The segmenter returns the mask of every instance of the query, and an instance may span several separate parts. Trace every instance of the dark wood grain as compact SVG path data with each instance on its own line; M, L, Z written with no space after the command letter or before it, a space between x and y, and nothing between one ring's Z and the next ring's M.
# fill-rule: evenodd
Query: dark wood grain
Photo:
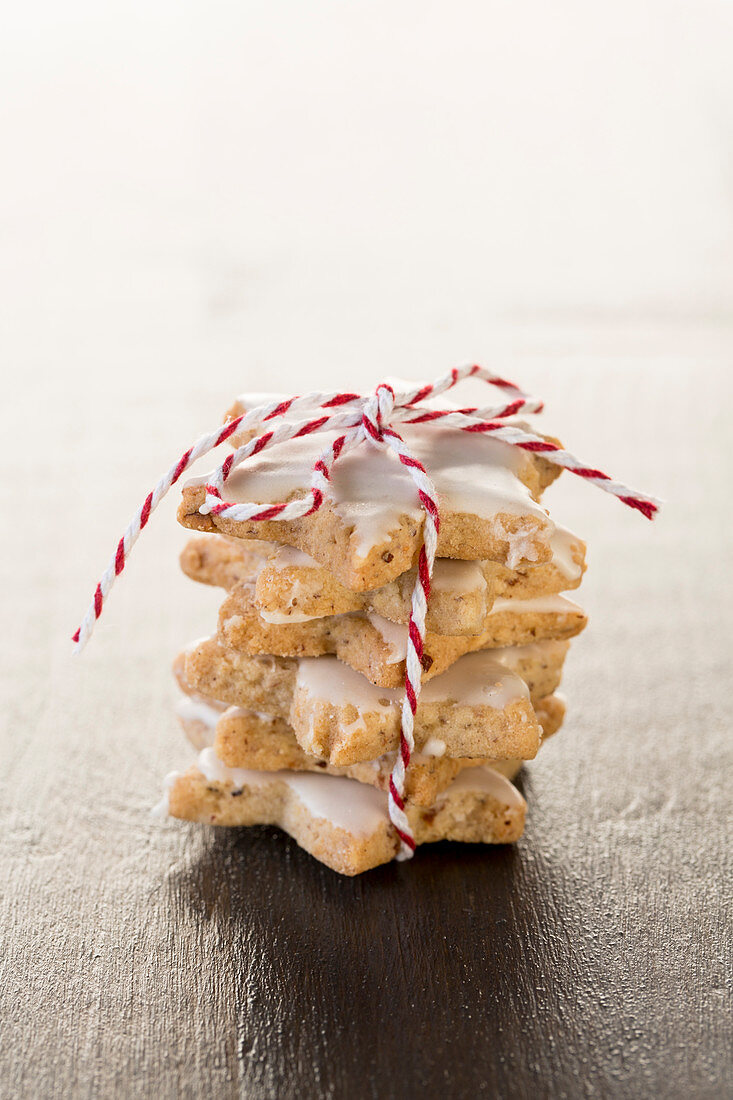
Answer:
M660 352L640 354L606 334L587 338L584 350L606 349L593 371L562 352L527 354L509 371L549 399L548 422L580 453L669 501L656 527L566 477L547 495L551 508L589 539L591 567L581 596L591 615L589 630L573 644L564 685L569 701L568 723L521 780L531 809L526 834L514 850L440 845L351 881L334 875L273 829L218 833L149 819L161 775L188 757L173 719L168 663L179 646L214 623L217 596L179 577L174 557L183 540L169 507L151 528L84 659L72 660L67 642L103 558L143 489L176 449L252 378L228 373L205 393L191 381L170 393L169 377L137 367L117 391L113 415L105 425L78 411L91 408L86 375L65 382L39 414L41 432L59 448L53 465L25 449L37 509L8 540L2 566L7 627L2 636L3 761L0 846L2 910L0 1094L7 1097L374 1097L719 1097L730 1094L730 650L731 596L730 441L721 410L730 407L729 336L679 356L663 338ZM111 471L106 442L123 432L135 452ZM155 408L168 401L167 428L155 428ZM714 409L699 400L702 371Z

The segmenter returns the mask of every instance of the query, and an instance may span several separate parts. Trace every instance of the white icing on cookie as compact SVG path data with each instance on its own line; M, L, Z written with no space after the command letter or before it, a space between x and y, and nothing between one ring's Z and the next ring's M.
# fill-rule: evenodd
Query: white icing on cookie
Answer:
M463 656L445 671L422 686L421 701L428 703L451 701L468 706L487 706L497 709L503 709L511 703L529 698L529 692L523 680L494 657L492 650L485 650Z
M165 776L162 784L163 792L160 800L150 810L150 815L160 819L165 819L169 814L169 799L170 791L175 784L177 780L181 778L181 773L177 771L172 771Z
M501 441L432 424L429 428L403 425L399 430L412 454L427 467L436 489L441 508L491 520L499 513L536 517L546 527L548 540L554 527L545 510L535 502L517 475L530 460L523 452ZM353 528L353 538L358 556L365 558L373 547L386 543L403 519L421 521L423 513L412 478L393 453L367 440L334 464L328 493L336 512L347 527ZM225 499L234 502L273 502L291 499L309 486L314 461L338 433L325 433L284 442L247 459L226 481ZM533 560L529 529L509 536L501 528L496 534L511 541L508 561L512 569L523 559ZM266 395L244 395L241 401L250 409ZM205 485L210 475L188 481L187 486ZM307 418L301 410L298 419Z
M349 738L357 733L364 732L368 729L362 713L358 713L356 719L343 727L343 734ZM314 735L313 723L311 723L310 737L311 743Z
M275 787L281 783L289 787L312 816L324 820L355 835L369 835L389 822L387 794L379 789L350 778L316 773L268 772L228 767L222 763L211 748L206 748L199 755L196 766L207 781L238 789ZM440 809L453 799L471 792L488 795L500 803L518 809L526 808L525 800L508 780L490 767L480 766L463 770L438 797L436 807ZM179 777L174 771L165 780L166 795L154 812L164 817L168 809L167 793Z
M380 636L388 651L387 664L396 664L405 659L407 650L408 627L404 624L397 624L373 612L368 612L366 617Z
M477 561L466 561L454 559L440 558L436 560L431 585L433 591L449 592L459 594L478 590L483 592L486 587L486 579L482 570L482 563Z
M516 570L520 564L536 561L538 556L534 543L537 534L529 524L520 524L515 531L511 532L500 517L495 517L492 524L494 535L508 542L509 547L506 558L506 564L509 569Z
M274 611L267 611L259 610L259 616L264 622L271 625L281 625L294 624L313 621L319 617L305 614L297 610L293 610L289 613Z
M526 809L526 802L522 796L508 779L491 768L484 766L473 768L468 768L461 771L444 792L438 796L438 804L468 791L486 793L501 803L519 809Z
M287 783L306 807L314 816L328 820L334 824L353 833L366 834L371 833L388 819L387 794L376 788L349 778L305 773L289 773L286 778Z
M272 777L279 773L270 773L240 768L229 767L220 760L213 747L207 747L199 754L196 765L207 781L225 784L231 783L235 788L246 786L252 787L261 786L272 780Z
M535 613L564 615L569 614L584 614L582 608L576 603L561 595L548 595L525 599L496 597L486 624L490 627L491 619L494 615L510 613L515 614L531 614Z
M274 569L279 570L291 567L306 568L323 568L311 556L296 548L284 546L279 548L275 554L270 558L267 564Z
M208 781L240 788L264 787L281 783L289 787L308 811L315 817L324 819L354 834L369 834L388 820L387 797L385 793L375 788L344 777L284 771L276 772L263 772L239 768L230 768L223 764L210 747L202 751L196 763L200 771Z
M422 755L429 757L442 757L446 751L446 742L436 737L431 737L424 745L422 749Z
M296 690L304 691L312 698L340 705L351 703L360 711L376 711L386 712L399 703L401 692L394 689L378 688L371 684L365 677L334 657L325 656L316 658L301 658L298 662L296 678Z
M514 671L520 668L525 660L538 662L540 665L554 663L561 663L568 646L567 640L549 639L518 646L508 646L481 652L489 652L494 659L508 669ZM478 654L469 654L459 659L463 661Z
M250 708L246 708L235 706L228 706L226 712L227 718L235 718L256 719L258 722L270 724L277 722L276 716Z
M576 581L582 574L582 564L578 564L583 561L583 543L581 539L564 526L557 525L550 541L550 545L553 553L552 562L563 575L570 581ZM577 550L578 562L573 558L573 549Z
M517 675L492 656L495 651L486 650L460 657L448 670L422 685L421 702L432 703L450 700L466 705L484 705L503 710L510 702L529 697L527 687ZM352 704L362 711L387 713L402 706L403 689L388 689L371 684L365 677L334 657L320 657L299 659L295 689L305 692L312 698L336 705Z
M203 700L184 696L177 702L175 710L178 717L185 722L193 721L201 723L213 732L222 713L226 708L228 704L218 704L218 700L210 703Z

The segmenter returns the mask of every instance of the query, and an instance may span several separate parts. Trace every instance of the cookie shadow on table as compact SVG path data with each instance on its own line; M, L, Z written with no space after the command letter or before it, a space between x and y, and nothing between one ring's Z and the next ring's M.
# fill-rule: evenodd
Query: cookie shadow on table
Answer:
M568 882L563 867L555 865L558 854L527 834L518 845L486 845L443 842L421 846L411 862L386 864L352 878L339 875L320 863L276 827L259 826L247 829L201 830L190 835L188 855L168 874L167 887L171 910L180 909L182 922L213 922L234 944L255 939L263 953L275 951L285 932L291 952L313 961L322 951L345 964L364 949L375 958L395 944L402 953L401 968L433 954L436 942L452 945L445 966L457 965L463 952L474 952L478 945L488 956L493 945L510 946L517 957L506 965L518 963L522 944L532 938L540 914L552 913L560 921L567 899Z
M343 1086L365 1072L377 1082L386 1080L394 1065L405 1063L412 1083L428 1086L435 1068L455 1063L456 1028L470 1038L470 1060L455 1071L463 1075L467 1095L500 1065L503 1076L526 1054L531 1032L538 1043L557 1025L547 950L541 948L543 926L562 927L570 898L565 872L554 854L546 858L541 841L527 837L515 847L442 843L424 846L410 863L391 863L355 878L341 877L316 861L274 827L195 833L187 857L169 874L167 903L180 929L194 924L203 937L211 927L216 967L241 1050L267 1050L265 1062L287 1076L289 1066L298 1067L292 1089L308 1086L308 1064L320 1069L343 1077ZM264 1068L243 1058L242 1073L256 1093ZM291 1094L282 1076L272 1086L279 1096ZM548 989L538 1013L536 989ZM409 1050L403 1045L404 1028L412 1029Z
M484 890L483 913L488 912L494 903L507 916L501 899L516 893L523 866L523 856L518 845L482 845L445 841L420 846L412 861L387 863L354 877L340 875L316 860L275 826L256 826L247 828L219 829L196 828L190 835L190 855L172 871L167 880L173 896L194 915L208 918L216 908L220 917L228 915L234 926L245 921L264 903L268 912L308 910L316 904L322 916L347 921L357 902L361 921L416 904L424 907L427 897L449 898L458 891ZM530 781L525 775L514 781L521 793Z

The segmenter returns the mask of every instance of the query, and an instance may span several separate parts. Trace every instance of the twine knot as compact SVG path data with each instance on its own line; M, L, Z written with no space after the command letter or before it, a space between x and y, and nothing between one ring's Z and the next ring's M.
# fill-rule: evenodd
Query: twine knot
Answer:
M362 418L362 425L369 436L376 441L381 441L383 437L384 426L388 426L391 418L395 403L395 394L393 388L388 383L381 383L376 389L374 394L364 402Z

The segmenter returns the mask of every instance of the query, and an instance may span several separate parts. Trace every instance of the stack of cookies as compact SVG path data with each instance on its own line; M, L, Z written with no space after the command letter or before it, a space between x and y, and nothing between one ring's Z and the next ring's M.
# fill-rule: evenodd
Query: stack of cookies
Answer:
M277 824L311 854L342 874L355 874L395 858L401 845L389 817L387 790L399 743L408 623L424 516L412 478L392 453L366 441L335 463L326 500L318 512L295 520L238 521L199 513L207 477L185 485L178 518L185 527L202 533L187 544L180 560L187 577L225 590L216 633L189 646L176 660L175 673L183 693L178 713L184 731L199 753L195 766L167 777L166 809L177 818L218 825ZM553 522L539 500L560 469L540 457L493 439L433 425L403 428L404 442L429 471L439 499L441 527L427 617L422 689L415 721L415 750L407 774L405 810L417 844L446 839L487 843L511 843L522 834L527 804L510 781L563 721L565 705L557 691L569 642L587 623L582 609L561 593L578 587L585 569L583 541ZM265 450L237 467L225 485L228 501L267 503L293 500L308 491L314 459L330 441L325 435L290 440ZM234 417L273 398L270 394L242 396L228 415ZM234 434L236 446L248 437Z

